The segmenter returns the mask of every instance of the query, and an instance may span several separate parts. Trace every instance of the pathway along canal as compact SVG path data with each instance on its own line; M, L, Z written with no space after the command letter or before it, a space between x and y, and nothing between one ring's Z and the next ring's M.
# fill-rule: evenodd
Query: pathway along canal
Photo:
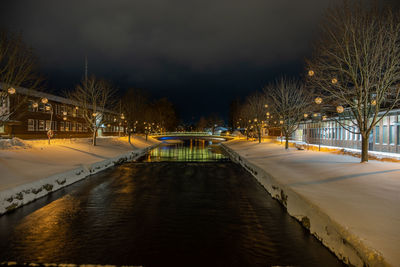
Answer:
M216 147L194 141L190 144L161 145L140 161L114 167L45 197L0 218L0 262L9 261L47 263L103 264L157 266L271 266L276 265L315 266L342 266L341 262L285 212L283 207L267 193L257 181L241 167L226 159Z

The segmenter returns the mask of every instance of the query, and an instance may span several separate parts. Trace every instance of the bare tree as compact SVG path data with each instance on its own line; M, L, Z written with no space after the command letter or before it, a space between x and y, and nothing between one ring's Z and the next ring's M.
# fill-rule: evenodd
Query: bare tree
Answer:
M249 105L246 101L245 103L241 105L240 109L238 122L239 122L238 126L245 129L245 132L247 140L248 140L250 136L250 132L252 131L252 127L253 117L250 110Z
M308 62L309 70L309 84L320 90L321 95L327 103L333 102L338 105L337 109L339 113L345 110L349 111L353 125L357 126L358 131L354 131L350 126L338 121L348 131L362 136L362 149L361 162L368 162L368 138L374 126L392 109L399 103L400 83L400 32L399 13L394 14L390 8L382 8L359 1L355 2L344 1L343 4L332 9L328 10L326 20L322 28L322 36L317 44L313 58ZM382 108L384 114L379 114Z
M305 87L300 82L283 77L273 83L268 85L264 90L266 97L270 103L269 108L279 122L281 129L281 131L285 137L285 149L288 149L289 140L292 135L297 129L303 117L304 113L308 111L312 100L311 94L305 90Z
M67 93L67 96L76 103L79 108L82 109L84 119L85 119L93 135L92 138L92 143L94 147L96 144L97 131L103 123L106 123L104 114L107 108L111 107L115 101L113 101L112 96L114 95L114 91L113 87L109 83L93 76L88 79L83 81L78 85L74 91Z
M136 129L136 127L141 127L140 122L144 123L145 119L144 116L149 104L148 102L148 98L145 93L141 90L137 89L128 89L122 100L122 109L125 115L127 121L128 133L128 138L131 143L131 129Z
M250 116L249 120L252 121L252 124L256 131L259 143L261 143L262 133L262 128L265 124L266 114L266 99L264 95L258 92L257 92L252 95L251 95L246 99L246 103L245 107L247 107Z
M204 130L207 126L207 121L205 117L201 116L199 120L196 125L196 130L199 131L204 131Z
M177 117L175 109L172 103L165 98L161 98L153 102L151 106L152 112L152 116L151 120L155 123L155 127L159 128L158 130L161 131L172 130L176 128L177 122ZM157 128L156 129L153 130L157 130Z
M25 87L36 90L43 80L36 72L37 66L37 60L33 53L32 49L24 44L20 36L16 36L0 30L0 80L1 84L0 93L0 126L10 119L11 116L22 115L21 111L26 110L27 96L17 94L17 95L11 97L9 96L17 93L17 87Z
M216 127L221 126L225 123L224 122L218 114L214 113L211 113L207 119L207 127L211 128L212 134L213 135L214 135L215 129Z

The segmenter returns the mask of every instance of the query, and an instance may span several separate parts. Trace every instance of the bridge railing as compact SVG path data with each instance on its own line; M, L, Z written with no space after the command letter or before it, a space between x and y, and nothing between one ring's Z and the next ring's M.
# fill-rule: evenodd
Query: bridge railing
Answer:
M149 135L154 136L213 136L207 132L166 132L164 133L152 133Z

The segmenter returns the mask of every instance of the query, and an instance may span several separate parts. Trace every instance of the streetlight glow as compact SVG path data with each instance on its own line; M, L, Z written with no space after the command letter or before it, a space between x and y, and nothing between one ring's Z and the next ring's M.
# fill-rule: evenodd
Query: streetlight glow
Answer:
M337 78L334 78L331 80L332 84L336 84L338 82Z
M344 109L342 105L341 107L340 105L336 107L336 111L339 113L343 113Z
M311 77L315 75L313 74L315 74L313 70L309 70L308 73L308 75Z
M48 103L48 99L46 98L42 98L41 101L43 104L47 104Z
M322 98L321 97L317 97L316 99L315 97L315 103L319 105L320 104L322 103Z
M305 113L304 116L304 118L307 118L308 116L309 115Z
M8 88L8 93L11 94L11 95L16 93L16 89L12 87Z

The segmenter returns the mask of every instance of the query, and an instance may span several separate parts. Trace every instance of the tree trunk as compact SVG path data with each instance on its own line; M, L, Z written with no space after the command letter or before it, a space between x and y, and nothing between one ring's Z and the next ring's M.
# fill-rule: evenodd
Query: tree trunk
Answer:
M288 149L289 147L289 137L287 136L285 136L285 149Z
M261 143L261 130L258 131L259 143Z
M97 129L94 129L93 134L92 141L92 145L95 146L96 146L96 141Z
M146 133L146 142L148 139L148 133Z
M128 135L128 142L131 143L131 132L129 132Z
M368 157L369 141L369 137L364 137L362 134L362 139L361 156L361 162L368 162Z

